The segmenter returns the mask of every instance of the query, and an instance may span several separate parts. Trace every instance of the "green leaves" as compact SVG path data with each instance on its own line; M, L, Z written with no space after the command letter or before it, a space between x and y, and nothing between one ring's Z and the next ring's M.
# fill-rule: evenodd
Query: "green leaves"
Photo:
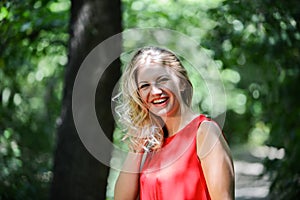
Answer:
M2 170L0 174L0 199L32 199L33 195L40 199L45 199L48 193L47 191L51 177L46 174L51 174L52 163L51 165L52 157L51 153L53 148L55 128L55 122L59 114L60 103L62 90L62 74L63 70L62 66L66 64L66 46L68 38L67 32L69 1L61 1L56 3L63 6L52 7L52 1L11 1L0 3L0 47L0 95L1 99L0 120L0 160Z
M299 180L300 174L299 168L292 167L299 162L299 149L295 148L296 143L298 143L300 131L297 127L300 112L299 108L300 96L296 88L299 83L299 64L300 58L298 45L300 45L298 37L299 31L299 27L296 22L299 21L299 9L295 9L296 1L250 1L227 1L221 7L210 12L219 23L215 30L210 34L209 38L221 38L212 42L207 42L208 45L216 48L216 58L224 61L224 67L237 70L241 77L241 80L237 86L244 91L247 98L247 105L245 113L242 117L245 119L239 122L243 124L250 123L251 125L249 140L252 142L264 144L278 148L283 148L287 152L282 160L268 160L266 163L267 168L272 174L274 178L271 190L271 198L282 199L292 199L297 196L299 183L289 180ZM238 131L250 131L244 127ZM290 188L287 192L285 188Z

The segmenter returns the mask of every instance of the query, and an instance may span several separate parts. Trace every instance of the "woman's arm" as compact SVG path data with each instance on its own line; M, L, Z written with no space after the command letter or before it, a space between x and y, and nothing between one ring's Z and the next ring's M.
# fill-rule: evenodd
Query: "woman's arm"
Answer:
M210 121L203 121L198 129L197 138L197 154L201 162L202 167L203 171L206 181L209 192L212 200L234 200L234 169L232 160L229 148L222 134L221 130L218 125L214 122Z
M138 198L139 188L139 174L140 166L143 154L135 153L128 153L128 155L124 163L123 168L120 172L119 176L116 182L114 193L114 199L117 200L135 200Z

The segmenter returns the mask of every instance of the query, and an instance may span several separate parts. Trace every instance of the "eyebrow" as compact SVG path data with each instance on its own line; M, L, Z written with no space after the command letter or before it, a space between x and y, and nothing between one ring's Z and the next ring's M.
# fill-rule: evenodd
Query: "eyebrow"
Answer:
M159 76L155 79L158 80L165 77L169 78L169 75L163 75ZM148 83L148 81L143 80L139 82L138 81L138 85L145 83Z

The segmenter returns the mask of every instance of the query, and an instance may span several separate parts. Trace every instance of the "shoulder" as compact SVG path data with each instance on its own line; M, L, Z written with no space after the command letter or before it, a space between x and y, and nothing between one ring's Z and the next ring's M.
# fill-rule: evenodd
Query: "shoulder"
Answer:
M222 131L218 124L215 122L211 120L206 120L202 121L199 127L198 127L196 139L197 145L197 153L199 158L201 159L208 155L216 145L223 141Z
M203 120L198 128L197 133L197 141L204 139L208 138L206 137L217 139L222 135L222 131L218 124L215 121L211 120Z
M218 124L215 121L207 119L204 119L201 123L198 129L197 133L198 135L201 134L215 133L220 134L222 133L222 131Z

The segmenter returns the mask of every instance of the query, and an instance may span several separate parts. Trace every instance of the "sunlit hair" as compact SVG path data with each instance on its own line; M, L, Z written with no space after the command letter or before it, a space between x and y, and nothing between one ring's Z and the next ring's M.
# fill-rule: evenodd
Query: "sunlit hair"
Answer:
M158 64L170 68L181 81L185 89L181 93L181 97L185 104L190 107L192 99L192 94L193 92L192 85L188 77L187 72L176 55L170 51L159 47L145 47L138 50L126 67L121 79L121 90L118 96L118 103L116 107L116 112L118 115L120 124L126 129L126 133L123 139L129 141L129 146L132 151L140 151L143 149L146 151L153 151L161 148L164 137L163 125L160 119L151 114L142 101L140 97L137 82L137 70L141 67L150 64Z

